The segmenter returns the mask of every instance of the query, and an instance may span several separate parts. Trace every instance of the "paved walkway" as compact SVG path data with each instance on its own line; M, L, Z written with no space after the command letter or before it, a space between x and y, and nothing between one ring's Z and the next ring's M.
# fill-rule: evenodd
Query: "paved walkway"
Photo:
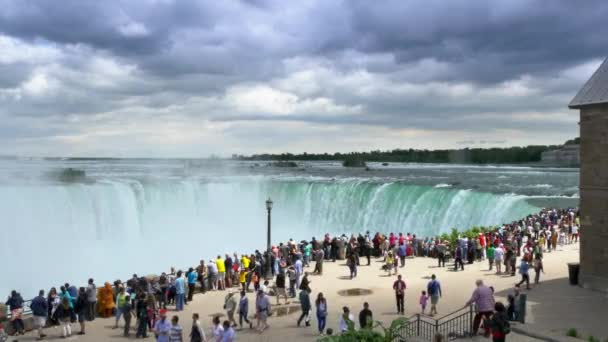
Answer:
M570 327L578 328L587 337L589 333L601 337L603 342L608 336L605 332L608 325L605 320L608 315L608 300L595 293L568 285L566 262L578 261L578 245L570 245L559 251L547 254L545 260L545 272L540 285L528 292L529 311L527 328L559 335ZM395 276L389 276L380 269L382 262L373 259L371 266L360 266L357 279L349 280L348 270L343 261L324 263L324 276L311 276L312 300L322 291L328 299L329 314L327 326L336 330L342 306L348 306L356 317L364 301L368 301L376 319L388 324L397 317L392 286ZM486 262L465 266L465 271L455 272L451 269L436 267L436 260L428 258L407 259L406 267L399 269L407 284L405 313L408 317L419 312L418 300L421 290L425 289L431 274L435 273L442 284L443 294L438 307L440 316L462 308L474 289L475 279L483 279L486 284L494 286L498 300L506 301L506 297L520 277L498 276L488 271ZM309 328L296 326L299 309L281 309L286 312L270 317L270 330L261 335L248 329L237 332L237 340L258 342L275 341L303 342L316 340L318 336L314 314ZM206 332L209 332L211 318L214 314L223 313L222 309L225 292L213 292L203 295L198 293L184 311L178 314L183 329L189 332L192 312L199 313ZM87 335L70 337L70 341L110 341L127 340L121 336L122 330L112 330L113 319L98 319L87 325ZM354 288L370 289L373 293L363 296L342 296L337 291ZM508 341L535 341L529 337L523 337L516 333L511 333ZM50 340L59 340L59 329L46 329ZM34 341L31 333L18 341ZM253 308L253 295L249 294L251 315ZM73 325L74 330L79 331L77 325ZM272 297L273 305L276 298Z

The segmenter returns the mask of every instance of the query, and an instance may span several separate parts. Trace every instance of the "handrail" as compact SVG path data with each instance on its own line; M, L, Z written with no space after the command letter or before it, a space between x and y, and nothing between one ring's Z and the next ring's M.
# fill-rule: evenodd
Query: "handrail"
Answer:
M446 315L436 319L418 314L411 316L405 326L403 326L399 333L401 339L404 340L411 337L417 337L425 340L432 341L436 334L441 334L446 338L470 337L472 332L474 307L475 306L471 305L452 312Z

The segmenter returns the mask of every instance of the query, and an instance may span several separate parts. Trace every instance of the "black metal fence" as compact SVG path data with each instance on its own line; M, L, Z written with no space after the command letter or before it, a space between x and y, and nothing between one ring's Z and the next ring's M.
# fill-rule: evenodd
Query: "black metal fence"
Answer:
M453 339L467 337L471 337L474 315L475 317L474 307L471 305L442 317L437 319L430 317L417 314L409 318L407 325L404 326L399 333L399 337L403 340L414 337L432 342L437 334L441 334L444 339Z

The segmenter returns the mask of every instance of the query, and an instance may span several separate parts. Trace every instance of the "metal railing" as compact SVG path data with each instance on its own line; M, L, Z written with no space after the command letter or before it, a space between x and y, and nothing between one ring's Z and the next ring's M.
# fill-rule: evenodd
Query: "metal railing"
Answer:
M22 310L23 308L23 315L26 315L31 314L31 310L30 305L31 307L32 300L25 300L23 303ZM6 320L10 320L11 316L12 316L11 313L10 309L8 305L6 305L6 311L4 314L0 313L0 319L4 316Z
M403 327L399 333L399 337L403 340L414 337L429 341L433 341L437 334L441 334L446 339L453 339L467 337L471 337L474 316L475 316L474 306L472 305L456 311L437 319L419 314L414 315L409 318L407 324Z

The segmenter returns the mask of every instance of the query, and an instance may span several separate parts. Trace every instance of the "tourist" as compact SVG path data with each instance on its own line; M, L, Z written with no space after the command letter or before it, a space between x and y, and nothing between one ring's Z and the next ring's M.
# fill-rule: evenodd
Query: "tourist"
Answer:
M114 299L112 285L108 282L106 282L103 287L99 289L97 296L98 300L98 310L101 317L106 318L112 316L112 312L115 308L115 304Z
M315 268L313 274L323 275L323 269L324 253L323 249L319 248L321 249L316 250L315 254L315 261L316 259Z
M526 289L530 290L530 286L529 269L530 267L528 262L527 262L526 258L522 258L521 263L519 267L519 274L520 272L522 278L521 281L516 285L520 285L519 286L525 282L526 284Z
M190 342L205 342L207 341L205 333L203 329L199 320L199 314L197 313L193 313L192 318L192 324L191 331L189 336L190 338Z
M59 296L60 300L63 300L63 298L67 298L70 306L70 308L74 309L74 304L76 297L72 296L68 291L66 286L61 286Z
M280 305L280 298L283 297L285 298L285 304L289 304L288 298L286 290L285 277L285 273L283 272L278 272L276 275L275 288L276 286L276 295L277 305Z
M169 333L171 329L171 323L166 319L167 313L167 309L160 309L159 312L160 318L156 321L154 326L153 331L156 337L157 342L169 342Z
M241 291L240 293L239 308L239 325L242 330L243 323L243 319L250 326L250 330L252 328L252 324L253 323L248 320L248 312L249 304L247 296L245 291Z
M51 287L47 296L48 312L48 316L49 325L54 326L59 325L59 321L56 319L55 314L56 310L60 303L60 299L58 295L55 287ZM110 294L110 301L113 303L111 292ZM111 316L112 312L110 311L107 317Z
M393 253L389 251L387 254L386 259L385 258L386 262L385 267L388 273L388 276L390 276L393 268L394 266L394 262ZM395 268L395 274L397 274L397 270Z
M364 302L363 307L359 314L359 318L360 328L363 329L372 329L373 327L373 314L371 310L370 311L368 302Z
M188 271L187 281L188 283L188 294L187 301L189 302L193 300L193 296L195 291L196 283L198 276L197 272L193 269L195 268L190 267Z
M535 275L534 284L539 284L540 276L541 272L544 273L543 263L542 260L542 256L538 254L535 254L534 263L534 267Z
M241 286L242 291L247 291L246 284L247 277L248 273L247 269L243 268L241 268L239 272L239 282Z
M226 320L226 321L223 322L223 326L224 330L222 334L222 337L221 342L234 342L236 338L236 334L233 328L233 327L230 326L230 322Z
M256 299L256 313L258 322L257 327L258 331L261 333L269 327L267 321L271 308L269 297L262 291L258 291Z
M570 241L572 243L578 243L579 233L579 229L578 225L574 224L571 226L572 236L572 237Z
M438 260L438 267L445 267L445 261L446 257L445 255L447 248L446 242L444 242L440 240L439 239L437 243L435 246L436 251Z
M30 305L30 308L32 312L34 324L34 328L37 330L38 336L37 340L42 340L46 336L43 332L43 329L46 325L49 309L49 305L46 298L44 296L45 293L44 290L40 290L38 296L33 299Z
M494 245L490 244L487 248L487 251L485 252L487 256L489 267L489 271L492 271L493 269L494 260L495 254L495 249Z
M160 288L159 303L159 307L163 309L167 309L168 298L168 294L170 286L170 285L167 274L163 271L159 278L158 284Z
M222 259L220 255L218 255L216 260L216 264L218 273L217 274L217 282L218 284L217 289L220 290L225 290L226 267L223 259Z
M229 288L233 287L234 281L234 268L233 270L234 264L232 259L229 254L225 254L224 264L226 272L225 281L225 288Z
M80 287L76 301L75 310L80 327L80 332L79 330L78 335L85 335L85 323L89 315L88 296L84 287Z
M316 307L316 315L318 322L318 330L321 336L322 336L325 329L328 310L327 302L323 295L323 293L319 293L318 295L315 303Z
M454 261L455 259L454 266L454 271L458 271L458 266L460 265L461 270L465 271L464 270L464 264L463 259L466 254L465 253L463 247L457 247L455 250L455 256ZM466 241L462 243L466 246Z
M404 292L406 288L406 283L402 280L402 276L400 275L399 274L397 279L393 284L393 288L395 292L398 314L404 314Z
M306 326L310 326L310 312L311 308L310 297L309 295L310 293L309 289L304 289L300 291L299 295L299 299L302 313L298 319L297 324L298 328L300 325L302 320L305 319L305 324Z
M182 327L178 324L179 320L178 316L174 315L171 320L171 326L169 332L169 342L183 342L183 331Z
M355 254L351 254L347 259L347 264L349 268L350 274L350 279L352 279L357 276L357 264Z
M400 244L397 250L397 254L399 258L401 263L401 267L405 267L405 262L407 253L406 252L406 247L405 243L400 242Z
M185 280L182 276L182 272L183 271L179 270L176 275L176 278L174 282L175 290L175 307L176 311L182 311L184 310L185 298L185 290L186 286L185 284Z
M196 269L197 275L197 279L200 284L200 289L202 293L206 293L207 290L206 277L207 272L205 263L204 259L199 260L199 264Z
M207 264L208 281L210 290L217 290L218 288L218 272L217 263L210 259Z
M303 274L303 266L302 262L299 258L295 261L294 266L296 274L296 286L299 290L301 287L300 288L301 283L301 278Z
M69 283L65 283L65 285L64 286L67 291L72 299L72 305L74 302L78 295L78 288L74 285L70 285ZM73 309L73 304L72 307Z
M223 326L221 323L219 316L214 316L212 320L212 331L213 341L216 342L221 342L224 330Z
M350 311L348 307L344 306L343 308L343 312L340 317L339 324L340 333L341 332L343 333L349 330L354 330L354 317L350 312Z
M424 316L428 300L429 300L429 296L428 296L426 291L422 291L419 301L419 303L421 306L421 312Z
M24 324L22 319L23 309L23 305L24 301L21 295L17 291L13 290L8 298L7 302L5 304L8 306L11 313L11 324L16 335L25 335L25 329Z
M437 312L437 306L439 299L442 295L442 292L440 282L436 280L436 276L434 273L431 277L431 281L427 284L427 291L431 301L430 316L434 316Z
M121 318L123 313L123 309L125 305L126 299L127 294L125 292L125 288L121 286L120 285L118 294L117 294L115 302L116 302L115 324L113 328L116 329L118 328L118 324L120 319Z
M521 290L519 284L514 287L513 293L509 294L508 297L508 301L509 305L508 308L507 313L510 320L517 320L519 319L519 315L520 309L519 311L520 303L520 296Z
M86 289L87 303L88 307L87 308L87 318L90 322L94 320L96 315L95 310L97 299L97 289L93 279L91 278L92 279L88 279L88 284Z
M147 297L145 293L140 293L137 300L135 314L136 314L137 322L136 338L147 338L147 329L149 326L149 317L148 308Z
M497 272L495 273L498 275L502 274L501 270L502 266L503 258L505 253L502 242L495 248L494 253L494 260L496 267Z
M74 315L73 309L70 305L70 301L67 297L63 297L60 304L55 312L55 316L56 316L61 325L63 338L70 337L72 333L71 330L71 322Z
M126 300L124 305L122 309L122 313L125 323L123 335L125 337L129 337L132 315L132 310L133 308L131 304L131 299L129 294L125 298Z
M312 292L310 286L311 281L308 278L309 275L308 272L305 272L303 277L301 281L300 287L299 289L301 290L306 289L310 292Z
M488 326L492 332L492 342L506 342L506 335L510 333L510 324L503 303L497 302L494 307L495 311L490 319L484 322L484 326Z
M237 324L236 321L234 317L235 310L237 309L237 303L232 290L229 290L229 291L225 298L224 305L224 309L226 310L228 319L230 323L234 326L238 325Z
M472 335L476 335L479 329L481 322L482 317L489 318L493 312L495 303L493 294L493 290L484 285L483 280L476 280L476 288L473 293L470 299L466 302L465 306L470 306L468 305L474 304L477 312L474 318ZM485 334L486 338L489 334L489 331L487 327L485 327Z

